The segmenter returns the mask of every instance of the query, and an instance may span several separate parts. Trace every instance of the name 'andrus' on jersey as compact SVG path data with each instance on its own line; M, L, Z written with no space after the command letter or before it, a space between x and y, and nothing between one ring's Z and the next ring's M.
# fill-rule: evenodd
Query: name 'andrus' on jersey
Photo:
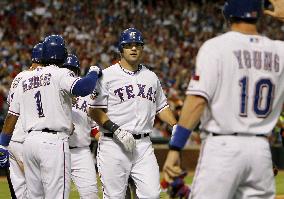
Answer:
M43 74L39 76L32 76L32 77L22 81L23 92L25 92L29 90L43 86L46 86L50 84L51 74L49 73L45 74Z

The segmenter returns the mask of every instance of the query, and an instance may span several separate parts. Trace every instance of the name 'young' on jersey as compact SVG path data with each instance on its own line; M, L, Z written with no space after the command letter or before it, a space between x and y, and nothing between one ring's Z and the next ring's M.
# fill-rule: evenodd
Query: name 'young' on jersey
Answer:
M266 37L257 35L248 35L236 32L229 32L205 42L199 51L196 63L196 71L188 87L187 94L200 95L207 99L209 106L202 118L202 128L210 132L229 134L233 132L259 134L268 134L275 125L281 110L284 99L284 62L283 58L284 50L284 43L280 41L273 41ZM229 120L226 118L234 118Z
M167 101L158 78L155 74L144 66L140 65L138 71L134 72L129 71L123 68L118 63L103 70L103 75L96 87L96 98L90 102L90 107L95 108L102 108L107 109L107 114L110 119L124 129L129 131L135 134L148 133L152 132L155 116L158 113L168 106Z

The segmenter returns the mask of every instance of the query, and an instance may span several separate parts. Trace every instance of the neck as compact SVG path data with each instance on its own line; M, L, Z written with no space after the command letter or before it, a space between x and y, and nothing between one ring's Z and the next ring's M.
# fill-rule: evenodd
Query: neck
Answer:
M253 35L257 35L259 34L257 30L257 28L255 24L243 23L234 23L232 24L231 25L231 30L234 31L239 32L244 34Z
M29 70L33 70L37 68L39 66L41 66L41 64L36 63L32 63L32 64L29 69Z
M120 59L122 60L119 62L121 66L122 67L130 71L134 71L138 70L138 64L131 64L124 59Z

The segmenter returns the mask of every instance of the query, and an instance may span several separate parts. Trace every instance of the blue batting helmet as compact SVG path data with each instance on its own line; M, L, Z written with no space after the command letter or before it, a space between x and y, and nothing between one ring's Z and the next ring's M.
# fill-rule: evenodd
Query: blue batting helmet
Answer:
M32 50L32 54L31 57L32 63L42 63L42 54L43 44L41 43L39 43L35 45Z
M223 13L226 19L228 20L231 18L236 18L248 20L257 20L260 16L262 14L263 6L263 0L227 0L224 5L223 9Z
M62 36L58 35L50 35L45 38L43 44L43 48L42 55L44 63L49 64L63 64L67 56L67 51L65 46L65 42Z
M79 75L80 73L80 64L79 60L77 56L73 54L68 54L68 55L65 61L62 66L64 68L68 68L68 69L73 71L76 75Z
M143 45L144 45L143 37L141 32L138 30L134 28L129 28L125 30L121 33L119 40L119 44L118 45L120 52L122 52L123 46L124 44L131 43L139 43Z

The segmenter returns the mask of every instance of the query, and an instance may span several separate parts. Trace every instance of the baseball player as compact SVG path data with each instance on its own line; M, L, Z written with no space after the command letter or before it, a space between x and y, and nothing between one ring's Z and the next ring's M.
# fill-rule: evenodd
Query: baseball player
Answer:
M10 168L9 166L11 180L15 194L18 199L28 198L27 193L26 183L24 174L23 159L23 144L26 134L23 129L20 117L19 117L14 130L9 147L10 159ZM18 86L20 81L29 71L34 69L41 65L42 57L42 43L38 43L33 47L31 59L32 60L32 64L29 70L23 71L16 76L12 82L7 101L8 104L10 104L16 89Z
M86 96L94 90L100 71L98 67L90 67L89 73L83 78L76 78L73 72L64 68L59 68L64 62L67 56L67 52L65 47L65 43L62 37L58 35L52 35L45 38L43 44L42 55L44 67L40 67L28 73L21 81L17 87L6 118L0 138L0 167L4 168L9 166L7 148L11 139L12 134L19 115L21 115L21 119L24 131L28 133L23 144L23 157L28 194L30 198L44 198L48 199L63 198L68 198L70 189L70 154L68 140L72 127L71 108L71 99L72 95L79 96Z
M207 136L203 142L191 190L190 198L199 199L207 198L216 199L246 198L275 199L275 185L272 168L271 153L267 137L275 125L280 114L284 99L284 62L283 58L284 46L282 41L274 41L264 36L259 35L256 24L263 11L263 2L259 0L227 0L224 6L223 13L230 27L230 31L205 42L198 52L196 63L196 71L189 84L187 91L187 95L178 124L170 141L170 150L164 166L164 175L174 176L174 167L180 165L179 151L183 148L192 130L201 118L201 132ZM275 6L275 12L270 12L274 17L284 19L284 0L270 0Z
M98 192L97 185L96 172L94 159L89 146L91 143L91 138L90 133L92 129L97 127L97 124L88 117L87 113L88 107L88 103L90 96L84 97L74 97L72 105L72 122L74 125L74 129L69 139L69 145L71 156L71 176L72 180L75 184L79 193L81 199L98 199L97 192ZM72 70L78 77L80 73L80 64L78 59L76 55L70 54L63 65L63 67Z
M142 55L144 43L141 32L134 28L130 28L123 31L120 36L119 43L119 48L121 55L121 61L103 70L103 76L97 87L95 100L91 100L89 112L90 117L100 125L101 136L99 142L97 157L98 170L100 175L103 188L103 198L120 199L124 199L129 176L133 179L137 189L136 192L138 198L153 199L159 198L160 191L159 174L159 169L152 145L149 135L152 132L155 115L157 115L171 126L175 125L176 121L170 109L158 78L153 72L143 65L139 63Z

